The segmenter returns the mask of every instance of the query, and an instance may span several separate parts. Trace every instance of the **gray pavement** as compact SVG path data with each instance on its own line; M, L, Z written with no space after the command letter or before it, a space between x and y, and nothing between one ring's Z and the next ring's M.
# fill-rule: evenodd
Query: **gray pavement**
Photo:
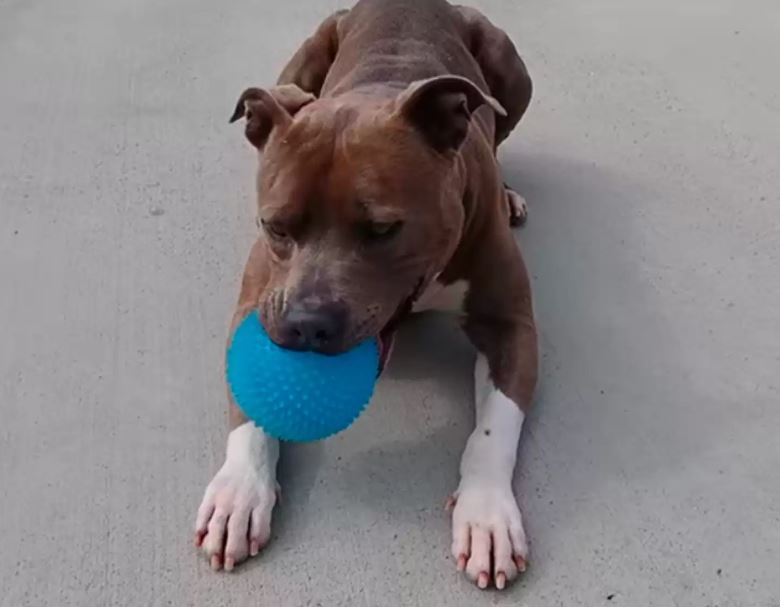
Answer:
M471 426L471 350L444 318L416 318L406 329L392 367L369 411L351 430L324 444L286 448L280 472L285 491L270 549L234 574L212 574L191 546L191 522L203 488L222 460L225 434L221 356L241 266L252 237L252 153L227 118L242 87L271 83L284 61L336 2L89 0L0 0L0 606L443 605L767 607L780 605L780 191L780 80L777 76L780 7L775 0L701 0L483 1L476 4L514 37L535 78L536 96L529 115L502 152L508 180L530 200L530 222L519 234L534 280L544 359L537 408L526 426L516 485L532 544L532 569L508 593L480 593L457 575L449 555L449 523L440 506L456 482L458 456Z

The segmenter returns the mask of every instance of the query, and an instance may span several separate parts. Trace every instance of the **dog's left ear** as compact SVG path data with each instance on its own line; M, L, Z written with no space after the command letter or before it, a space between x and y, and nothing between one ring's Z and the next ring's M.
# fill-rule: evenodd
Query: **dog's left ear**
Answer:
M274 127L284 127L292 121L292 116L304 106L317 98L313 95L304 91L294 84L278 85L269 90L255 88L248 88L240 96L229 122L232 123L246 116L245 136L257 149L262 149Z
M414 82L396 98L396 112L414 125L425 137L434 148L441 152L457 150L463 142L468 132L471 116L476 109L483 105L487 105L500 116L506 116L506 111L497 100L483 92L472 81L459 76L447 75Z

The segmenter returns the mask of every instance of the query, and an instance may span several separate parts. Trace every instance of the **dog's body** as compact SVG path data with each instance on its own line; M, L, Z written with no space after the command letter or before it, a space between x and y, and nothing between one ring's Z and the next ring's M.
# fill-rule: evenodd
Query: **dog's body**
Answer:
M454 291L464 329L478 350L475 372L476 427L462 456L460 485L453 496L453 554L459 567L483 589L492 580L499 589L524 569L528 553L521 518L511 487L518 440L537 377L537 347L528 277L509 226L525 208L521 198L503 187L494 151L519 120L530 102L531 81L509 38L475 10L451 6L443 0L362 0L350 11L341 11L326 19L290 60L273 90L247 89L239 100L233 119L246 118L246 138L264 154L258 180L259 216L264 232L252 248L246 267L233 327L251 310L258 309L268 334L283 347L340 353L369 336L378 336L386 361L396 325L405 314L436 301L433 291ZM211 558L212 567L228 569L259 550L270 537L271 512L276 501L278 443L247 420L229 399L231 427L225 464L208 486L196 520L196 541Z

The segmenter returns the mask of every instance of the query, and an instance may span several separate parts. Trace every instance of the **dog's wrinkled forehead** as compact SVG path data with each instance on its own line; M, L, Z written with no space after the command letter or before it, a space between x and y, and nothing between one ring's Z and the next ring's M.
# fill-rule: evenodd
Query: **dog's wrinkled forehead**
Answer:
M434 151L417 139L410 130L388 120L381 107L364 108L326 103L324 99L301 110L288 129L271 137L264 151L263 164L259 178L260 204L267 212L308 213L315 217L322 215L357 218L368 211L378 215L408 214L413 208L419 222L438 212L437 198L441 195L439 188L447 168Z

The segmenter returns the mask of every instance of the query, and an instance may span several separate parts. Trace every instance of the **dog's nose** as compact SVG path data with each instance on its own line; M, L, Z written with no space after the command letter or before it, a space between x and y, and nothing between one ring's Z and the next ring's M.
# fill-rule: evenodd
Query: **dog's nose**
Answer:
M310 350L327 353L335 353L343 339L347 321L347 309L345 305L335 302L330 302L313 307L300 304L291 304L281 322L280 329L280 341L279 345L285 348L297 350Z

